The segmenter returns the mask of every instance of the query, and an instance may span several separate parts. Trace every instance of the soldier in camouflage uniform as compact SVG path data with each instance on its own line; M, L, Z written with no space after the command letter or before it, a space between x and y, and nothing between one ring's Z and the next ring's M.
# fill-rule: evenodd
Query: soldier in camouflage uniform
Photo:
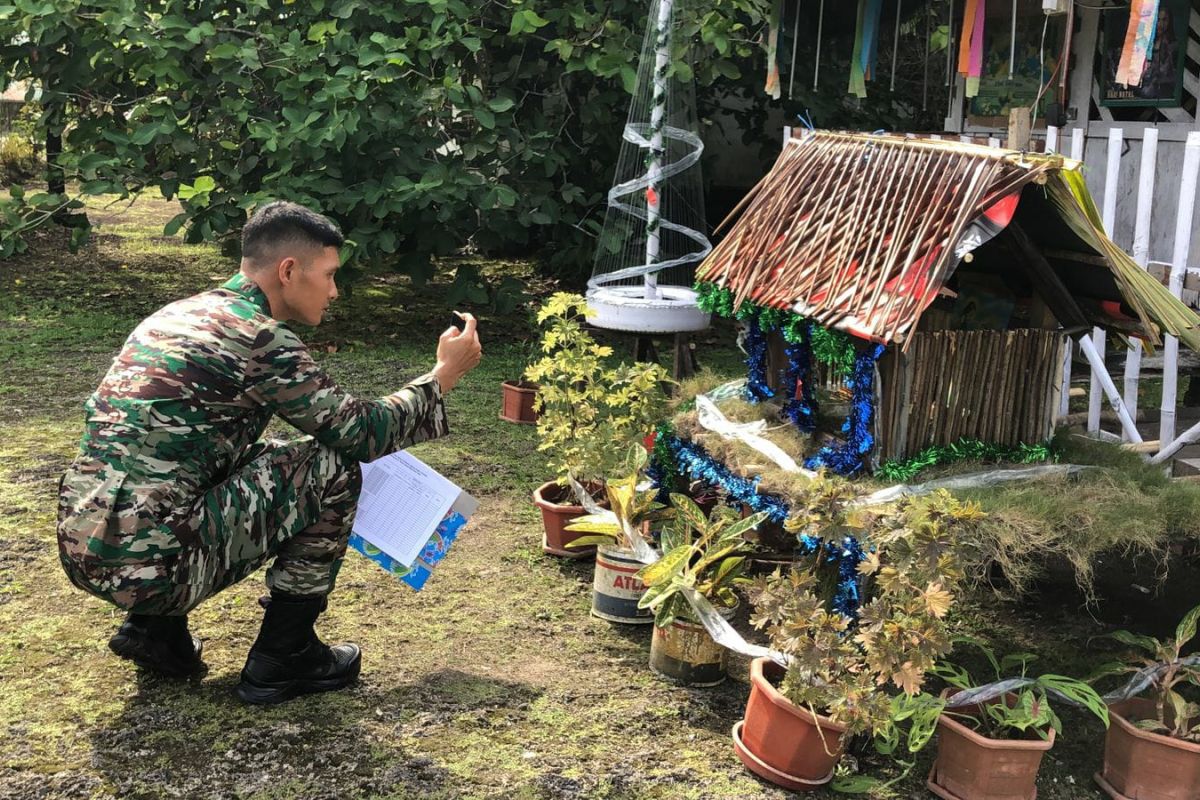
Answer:
M271 594L261 632L249 654L238 693L247 702L277 702L302 693L340 688L356 678L361 658L355 645L326 646L312 628L333 586L347 546L361 483L359 464L448 432L442 396L480 360L474 319L465 314L462 332L452 327L439 337L436 368L386 398L367 401L347 395L316 363L286 321L317 325L337 292L334 281L343 237L331 221L300 206L279 202L261 208L244 226L242 270L219 288L167 305L137 326L86 407L86 425L79 454L60 484L58 535L61 563L73 584L130 612L109 645L117 654L164 674L184 676L202 669L200 642L187 631L187 615L198 603L242 579L273 558L266 577ZM291 443L258 440L275 414L308 435Z

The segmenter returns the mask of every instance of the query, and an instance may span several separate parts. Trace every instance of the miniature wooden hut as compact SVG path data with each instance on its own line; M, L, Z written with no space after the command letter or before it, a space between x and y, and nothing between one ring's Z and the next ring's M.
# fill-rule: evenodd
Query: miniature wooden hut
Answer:
M1061 390L1064 347L1075 336L1094 367L1104 368L1087 335L1094 326L1155 345L1163 333L1173 334L1192 349L1200 348L1200 319L1107 238L1076 163L1057 155L1030 154L955 142L902 136L808 132L788 142L774 167L729 217L737 221L698 270L698 281L731 293L735 308L747 303L796 315L812 323L852 335L863 350L875 349L873 437L876 457L897 459L966 438L1010 446L1043 442L1052 435ZM788 396L801 395L781 341L768 347L767 381ZM1119 406L1115 388L1108 395Z

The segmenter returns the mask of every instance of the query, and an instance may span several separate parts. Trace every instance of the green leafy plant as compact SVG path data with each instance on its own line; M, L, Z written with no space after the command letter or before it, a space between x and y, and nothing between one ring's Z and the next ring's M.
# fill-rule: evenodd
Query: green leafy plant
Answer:
M998 660L991 650L980 640L970 637L956 637L955 642L974 645L985 656L995 675L995 692L980 691L983 687L961 666L946 661L938 662L933 671L952 687L982 698L978 703L980 714L946 710L951 714L983 735L993 739L1023 738L1032 733L1044 740L1048 738L1050 729L1062 735L1061 719L1051 706L1050 696L1055 695L1090 711L1108 725L1108 710L1102 698L1084 681L1056 674L1045 674L1034 677L1028 677L1028 667L1038 656L1028 653L1010 654ZM969 698L964 705L976 705Z
M667 628L677 617L694 618L682 590L692 589L715 605L727 608L735 607L738 599L732 587L746 581L741 577L745 564L744 552L752 546L743 536L769 516L762 512L744 518L730 507L718 505L707 518L700 507L686 495L672 494L670 499L676 514L662 530L661 541L663 555L660 560L643 568L637 575L648 587L638 606L655 610L655 625Z
M656 501L657 491L644 480L644 470L648 462L646 451L638 444L629 451L626 471L621 477L611 478L604 483L610 508L582 516L566 526L567 530L586 534L565 545L574 548L596 545L609 545L627 549L634 549L636 532L644 522L670 518L670 510Z
M927 671L951 648L951 636L945 619L964 576L960 555L963 531L980 519L977 507L961 503L943 491L917 498L906 498L882 514L849 514L839 492L819 480L814 485L802 520L792 525L813 536L823 536L826 527L839 535L853 529L867 553L858 568L866 601L855 619L830 607L830 594L817 573L820 567L796 568L754 580L749 593L755 608L751 624L768 632L772 648L786 654L791 661L779 690L793 703L823 714L846 727L849 735L870 731L880 752L893 752L907 727L907 748L913 753L928 742L941 709L940 700L922 692Z
M626 457L632 445L640 445L664 416L667 399L662 387L671 380L661 364L609 365L612 349L596 342L583 326L589 309L583 296L557 292L544 303L536 317L542 329L541 358L526 369L525 378L540 384L537 398L539 451L546 453L560 483L567 483L569 477L584 484L597 483L626 469Z
M346 231L348 266L388 264L420 280L433 274L436 258L468 245L483 252L545 249L564 263L589 264L624 120L634 80L646 17L645 4L582 0L526 0L516 4L434 0L401 3L361 0L153 3L32 1L0 4L0 85L23 80L41 88L42 123L63 136L63 154L52 159L68 188L59 205L84 195L152 193L183 200L181 212L168 226L168 236L182 229L190 241L234 239L249 209L271 197L294 200L330 213ZM691 73L701 86L734 80L761 47L757 30L766 16L763 0L703 2L674 43L669 69ZM24 233L47 218L28 202L31 197L5 200L13 212L0 218L0 242L6 255L24 248ZM455 291L479 293L466 270ZM204 178L214 181L210 190L183 197Z
M1186 687L1200 687L1200 665L1182 656L1182 649L1195 638L1200 617L1200 605L1185 614L1177 626L1174 636L1163 641L1154 638L1125 631L1117 631L1106 636L1138 649L1126 655L1125 661L1106 664L1097 669L1090 681L1106 675L1157 668L1150 682L1150 696L1155 706L1154 718L1132 721L1140 729L1192 742L1200 742L1200 705L1184 697L1180 690Z

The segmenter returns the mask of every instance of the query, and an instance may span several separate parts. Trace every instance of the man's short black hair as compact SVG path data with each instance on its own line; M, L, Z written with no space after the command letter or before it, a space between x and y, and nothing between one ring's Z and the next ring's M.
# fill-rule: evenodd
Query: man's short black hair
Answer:
M242 257L254 261L261 261L278 245L286 243L301 243L317 247L340 247L344 242L344 237L336 224L324 216L295 203L284 201L274 201L257 209L242 230Z

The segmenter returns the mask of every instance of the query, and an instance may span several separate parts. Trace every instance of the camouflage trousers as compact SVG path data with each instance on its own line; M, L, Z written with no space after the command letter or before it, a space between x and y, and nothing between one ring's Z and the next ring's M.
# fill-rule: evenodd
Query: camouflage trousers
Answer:
M332 590L347 547L361 487L360 464L307 437L296 442L260 442L254 446L228 479L171 513L162 523L181 541L181 550L162 565L124 571L120 580L104 580L64 558L63 564L74 584L127 610L140 613L178 615L187 613L203 600L240 581L274 558L265 576L268 588L298 595L326 595Z

